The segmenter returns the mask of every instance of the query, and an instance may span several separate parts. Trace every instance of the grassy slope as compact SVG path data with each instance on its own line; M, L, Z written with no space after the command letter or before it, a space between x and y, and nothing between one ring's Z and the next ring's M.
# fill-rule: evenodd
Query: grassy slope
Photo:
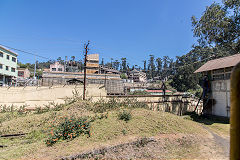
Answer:
M109 117L106 119L99 119L93 122L92 127L93 135L89 138L82 136L70 141L63 141L56 144L52 147L46 147L44 141L46 138L47 132L44 131L48 128L49 122L57 117L74 114L79 115L84 114L94 114L92 113L86 113L82 111L75 110L74 112L69 111L49 112L41 114L32 114L20 117L16 116L11 117L8 113L0 113L0 118L2 122L0 130L1 134L16 133L22 132L30 134L25 137L15 138L0 138L0 145L7 145L8 147L0 149L0 158L11 159L22 157L22 156L26 157L45 158L54 158L60 155L64 156L74 154L86 150L114 144L124 143L137 137L152 136L163 133L176 133L199 134L207 133L197 123L190 120L186 120L182 118L168 113L152 111L144 109L132 109L133 118L127 123L118 119L117 116L118 111L116 110L109 113Z

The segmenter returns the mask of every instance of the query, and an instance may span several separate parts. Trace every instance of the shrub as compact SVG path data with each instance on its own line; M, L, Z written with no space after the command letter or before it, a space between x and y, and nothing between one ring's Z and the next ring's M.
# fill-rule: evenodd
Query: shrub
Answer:
M127 122L128 121L131 119L132 119L132 115L129 111L123 110L125 111L120 111L118 115L119 120L123 120Z
M50 135L48 139L46 141L47 146L50 146L60 140L65 140L69 139L71 140L83 134L90 136L90 121L85 117L76 118L72 117L73 118L65 118L63 122L56 126L53 126L51 130L50 131Z

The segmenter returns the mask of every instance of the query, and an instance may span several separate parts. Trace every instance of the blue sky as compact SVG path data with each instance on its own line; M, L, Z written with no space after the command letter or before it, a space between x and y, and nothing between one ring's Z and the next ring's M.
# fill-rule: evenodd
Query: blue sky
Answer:
M69 57L74 56L78 59L83 58L83 47L84 43L90 40L90 53L99 53L101 58L104 58L106 62L109 58L118 59L125 56L130 64L135 64L142 65L144 60L148 60L149 55L152 54L156 57L161 57L165 55L173 57L185 54L191 50L191 46L197 41L193 36L191 22L191 16L200 17L207 6L214 2L213 0L0 0L0 17L1 21L0 30L0 44L4 44L9 46L38 54L53 59L60 57L64 58L66 54ZM35 57L19 52L19 61L24 62L33 62ZM216 2L221 2L221 0L217 0ZM44 59L38 59L40 62Z

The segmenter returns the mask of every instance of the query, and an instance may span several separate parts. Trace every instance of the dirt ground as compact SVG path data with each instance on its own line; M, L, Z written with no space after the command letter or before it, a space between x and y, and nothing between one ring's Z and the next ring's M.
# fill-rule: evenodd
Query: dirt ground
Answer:
M72 159L107 159L198 159L221 160L225 160L229 159L229 137L219 135L210 130L207 126L201 126L209 132L205 135L200 136L188 134L163 134L153 137L142 139L138 139L134 141L127 143L109 147L101 148L94 150L88 151L74 155L66 157L58 157L63 160ZM194 145L198 143L200 145Z

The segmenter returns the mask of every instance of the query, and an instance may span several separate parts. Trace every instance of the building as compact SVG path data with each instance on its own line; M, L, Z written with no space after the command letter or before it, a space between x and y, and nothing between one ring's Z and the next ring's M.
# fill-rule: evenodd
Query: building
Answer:
M240 54L236 54L234 55L217 59L213 60L211 60L206 63L197 70L194 72L197 73L201 72L207 78L205 78L203 83L204 95L207 95L205 99L203 95L204 105L206 113L215 115L220 116L229 117L230 115L230 78L233 67L240 62Z
M53 72L64 72L64 65L60 64L59 62L55 62L55 63L50 65L50 71Z
M28 68L18 68L18 77L22 78L26 78L24 79L29 78L30 78L30 74L31 74Z
M139 71L135 69L131 71L128 73L128 78L134 81L135 82L146 82L147 80L147 78L146 73L142 72L143 71Z
M15 77L17 77L17 53L14 52L2 46L0 46L0 85L12 85L12 79Z
M89 74L95 74L99 72L99 54L91 54L87 55L86 69L86 73Z
M108 67L103 65L99 65L99 72L97 73L102 74L120 74L120 72L112 67Z
M81 70L81 64L78 64L80 63L74 60L67 61L66 59L65 64L65 72L80 72Z

